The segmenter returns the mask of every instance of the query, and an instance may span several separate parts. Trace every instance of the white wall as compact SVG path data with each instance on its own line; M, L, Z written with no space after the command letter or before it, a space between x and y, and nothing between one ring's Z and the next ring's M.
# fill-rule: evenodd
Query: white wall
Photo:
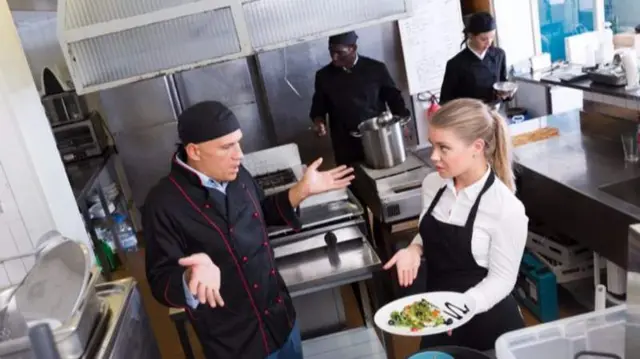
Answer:
M41 235L52 229L56 229L66 236L89 244L86 231L55 144L52 132L42 106L6 0L0 0L0 36L3 40L0 55L0 204L2 208L0 215L0 259L30 251ZM20 280L31 263L29 259L0 264L0 287Z
M540 42L540 35L539 18L537 0L493 0L492 4L497 28L497 45L505 51L508 65L517 64L529 58L539 52L541 47Z
M63 55L56 36L56 14L48 12L14 12L13 17L17 27L19 36L38 90L41 91L41 74L45 67L51 67L54 65L65 66Z

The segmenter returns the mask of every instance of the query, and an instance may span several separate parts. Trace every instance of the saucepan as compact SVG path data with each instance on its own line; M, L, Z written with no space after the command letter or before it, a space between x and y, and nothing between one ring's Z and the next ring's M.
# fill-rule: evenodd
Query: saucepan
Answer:
M373 169L384 169L393 167L403 163L406 159L403 132L402 128L412 119L410 117L404 118L391 115L388 111L379 116L368 119L358 125L358 130L350 133L352 136L361 139L365 157L366 164Z

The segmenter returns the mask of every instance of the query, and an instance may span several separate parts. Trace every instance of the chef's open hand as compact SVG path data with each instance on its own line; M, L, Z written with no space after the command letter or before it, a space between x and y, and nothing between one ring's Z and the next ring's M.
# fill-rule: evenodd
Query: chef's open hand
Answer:
M330 191L347 187L354 178L353 172L353 168L342 165L327 171L319 171L318 169L324 160L320 158L312 163L306 170L302 179L289 191L289 198L293 207L297 207L304 199L310 196Z
M186 268L185 279L192 294L197 297L201 304L208 303L210 307L214 308L218 306L224 306L224 302L220 294L221 278L221 274L219 269L207 254L203 253L199 253L187 257L181 258L178 264Z
M405 287L412 285L413 281L416 279L421 260L422 250L420 246L416 244L412 244L407 247L400 250L384 265L383 269L388 270L392 268L395 264L397 271L398 279L400 286Z

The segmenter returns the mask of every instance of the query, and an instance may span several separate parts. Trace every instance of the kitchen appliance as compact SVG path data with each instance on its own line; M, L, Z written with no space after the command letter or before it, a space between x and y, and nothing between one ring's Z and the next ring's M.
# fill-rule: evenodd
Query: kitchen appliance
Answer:
M607 65L603 65L596 68L592 70L586 70L588 77L593 83L611 86L619 87L627 85L627 81L625 72L620 65L620 61L618 56L618 61L614 61L613 63Z
M367 230L363 215L364 211L349 191L344 189L313 196L304 200L300 206L299 217L301 229L297 230L288 225L267 227L267 232L277 266L294 299L300 327L303 335L318 335L343 328L345 324L344 305L339 287L353 281L354 276L359 278L370 276L372 271L379 267L380 260L366 238ZM301 178L304 170L295 143L245 154L243 165L256 178L258 183L266 193L276 193L284 191Z
M392 223L419 216L422 209L421 185L425 177L435 170L427 164L430 152L429 147L420 151L428 151L424 155L427 162L418 157L415 151L407 154L406 161L394 167L386 169L372 169L365 164L361 164L355 167L355 177L353 184L363 196L363 200L376 218L383 223Z
M74 91L61 92L63 93L45 95L41 99L47 117L51 125L54 126L71 123L85 119L90 113L85 100Z
M402 127L410 121L410 118L406 118L394 117L390 112L385 112L377 117L371 118L358 125L358 130L352 133L353 136L361 139L367 165L375 169L382 169L394 167L404 162L406 157Z
M64 162L68 163L92 157L101 155L108 145L108 139L102 118L97 112L93 112L87 119L80 121L73 122L53 127L54 136L56 140L57 146Z

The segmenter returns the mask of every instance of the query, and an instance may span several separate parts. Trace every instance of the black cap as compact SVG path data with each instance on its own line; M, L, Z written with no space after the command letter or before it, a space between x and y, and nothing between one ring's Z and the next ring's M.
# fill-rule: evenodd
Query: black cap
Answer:
M357 42L358 37L355 31L351 31L344 33L335 35L330 37L329 40L329 45L355 45Z
M469 19L466 27L465 28L465 33L478 34L491 31L496 29L496 24L494 19L492 15L486 12L477 12L472 15Z
M240 129L239 123L236 117L231 110L221 103L216 101L205 101L196 104L190 107L179 115L178 120L178 129L179 137L183 145L191 143L197 144L221 137Z

